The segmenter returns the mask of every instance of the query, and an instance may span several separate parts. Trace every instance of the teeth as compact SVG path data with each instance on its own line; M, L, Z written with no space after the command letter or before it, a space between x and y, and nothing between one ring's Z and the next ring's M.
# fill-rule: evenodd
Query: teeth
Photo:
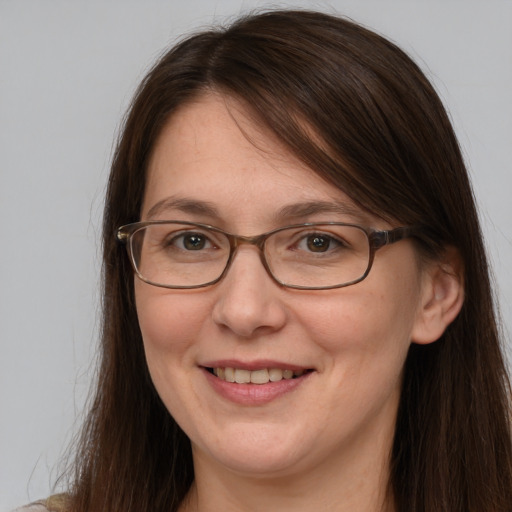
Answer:
M225 368L214 368L212 373L222 380L232 383L245 384L249 383L256 384L265 384L269 382L277 382L283 379L289 380L293 378L302 376L305 372L305 370L298 370L294 371L289 369L282 370L277 368L263 369L251 371L249 370L227 367Z
M250 382L256 384L264 384L269 382L269 373L267 369L262 369L264 370L259 370L250 372Z
M280 369L270 369L269 372L269 380L273 382L279 381L282 380L283 376L283 371Z
M283 373L283 378L285 379L289 379L293 378L293 371L291 370L284 370Z
M235 382L239 384L243 384L252 382L251 381L251 372L247 370L237 369L235 369L234 372Z
M225 368L224 371L224 380L228 382L235 382L235 372L233 368Z

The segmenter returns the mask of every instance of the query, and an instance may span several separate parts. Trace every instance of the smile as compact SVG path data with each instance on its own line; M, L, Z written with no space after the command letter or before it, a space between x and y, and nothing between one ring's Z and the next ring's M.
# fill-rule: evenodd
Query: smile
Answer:
M251 370L228 367L218 367L216 368L211 368L208 370L221 380L231 383L246 384L266 384L270 382L278 382L282 380L288 380L300 377L309 370L295 370L274 368Z

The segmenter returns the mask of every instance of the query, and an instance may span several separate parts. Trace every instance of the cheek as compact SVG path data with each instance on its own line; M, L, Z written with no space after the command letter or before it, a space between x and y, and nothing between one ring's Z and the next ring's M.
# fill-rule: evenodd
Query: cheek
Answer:
M361 293L355 293L350 295L344 295L334 300L318 298L314 307L303 307L297 315L316 339L332 349L343 348L339 345L346 345L355 344L368 347L381 345L381 341L393 339L397 341L406 338L408 342L415 316L416 304L413 295L403 299L389 296L383 296Z
M205 308L194 294L177 293L170 290L160 289L138 282L135 287L136 306L148 368L154 385L165 406L177 421L186 417L187 403L195 401L189 384L192 372L196 371L195 360L199 345L198 340L201 336L201 330L204 323L202 315Z
M414 272L407 278L399 270L394 273L388 273L384 279L377 279L378 273L374 273L375 279L370 278L352 287L341 289L334 294L317 295L314 301L309 300L296 314L318 346L331 356L331 364L342 368L341 374L360 375L366 379L371 378L371 372L383 374L389 371L389 376L393 378L400 373L410 345L411 334L416 318L421 292Z
M145 283L137 282L135 288L136 305L139 322L146 350L176 350L182 345L184 349L198 339L198 334L202 327L206 308L203 301L198 300L194 293L178 293L168 290L151 287Z

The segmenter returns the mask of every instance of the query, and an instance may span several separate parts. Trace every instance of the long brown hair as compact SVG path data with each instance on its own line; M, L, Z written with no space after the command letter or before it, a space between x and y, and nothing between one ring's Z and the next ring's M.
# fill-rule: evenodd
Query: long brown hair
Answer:
M104 283L102 349L96 396L83 431L77 458L75 482L70 490L73 511L176 511L194 478L190 443L161 402L148 375L134 302L133 275L123 248L113 238L117 226L139 220L147 163L163 125L176 109L208 89L233 96L249 104L255 119L264 125L315 172L350 195L361 206L382 217L408 225L424 226L418 249L431 257L439 256L447 245L457 248L464 262L466 299L460 313L438 342L424 346L412 345L407 358L391 462L390 491L400 512L510 512L512 501L512 462L508 381L500 349L487 263L472 191L458 144L442 103L423 73L400 49L382 37L346 19L309 11L272 11L243 17L227 28L217 28L188 37L164 55L143 80L125 120L113 162L104 215Z

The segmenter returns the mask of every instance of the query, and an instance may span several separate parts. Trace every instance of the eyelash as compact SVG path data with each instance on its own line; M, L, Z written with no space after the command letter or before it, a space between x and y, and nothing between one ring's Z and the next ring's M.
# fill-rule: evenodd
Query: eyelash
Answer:
M312 249L308 246L307 248L308 252L322 254L329 253L341 248L346 247L346 245L343 241L336 237L330 234L319 232L314 232L310 233L301 233L297 240L293 245L298 248L303 244L307 244L315 239L320 239L328 243L327 248L323 251L316 251ZM299 249L302 250L307 250L305 249Z
M206 247L208 249L213 248L216 246L211 239L207 234L196 231L184 231L186 232L171 233L164 241L163 245L166 247L175 247L182 251L193 250L185 248L185 241L187 237L189 238L196 236L202 240L205 244L209 244L209 247ZM205 246L200 248L205 250Z

